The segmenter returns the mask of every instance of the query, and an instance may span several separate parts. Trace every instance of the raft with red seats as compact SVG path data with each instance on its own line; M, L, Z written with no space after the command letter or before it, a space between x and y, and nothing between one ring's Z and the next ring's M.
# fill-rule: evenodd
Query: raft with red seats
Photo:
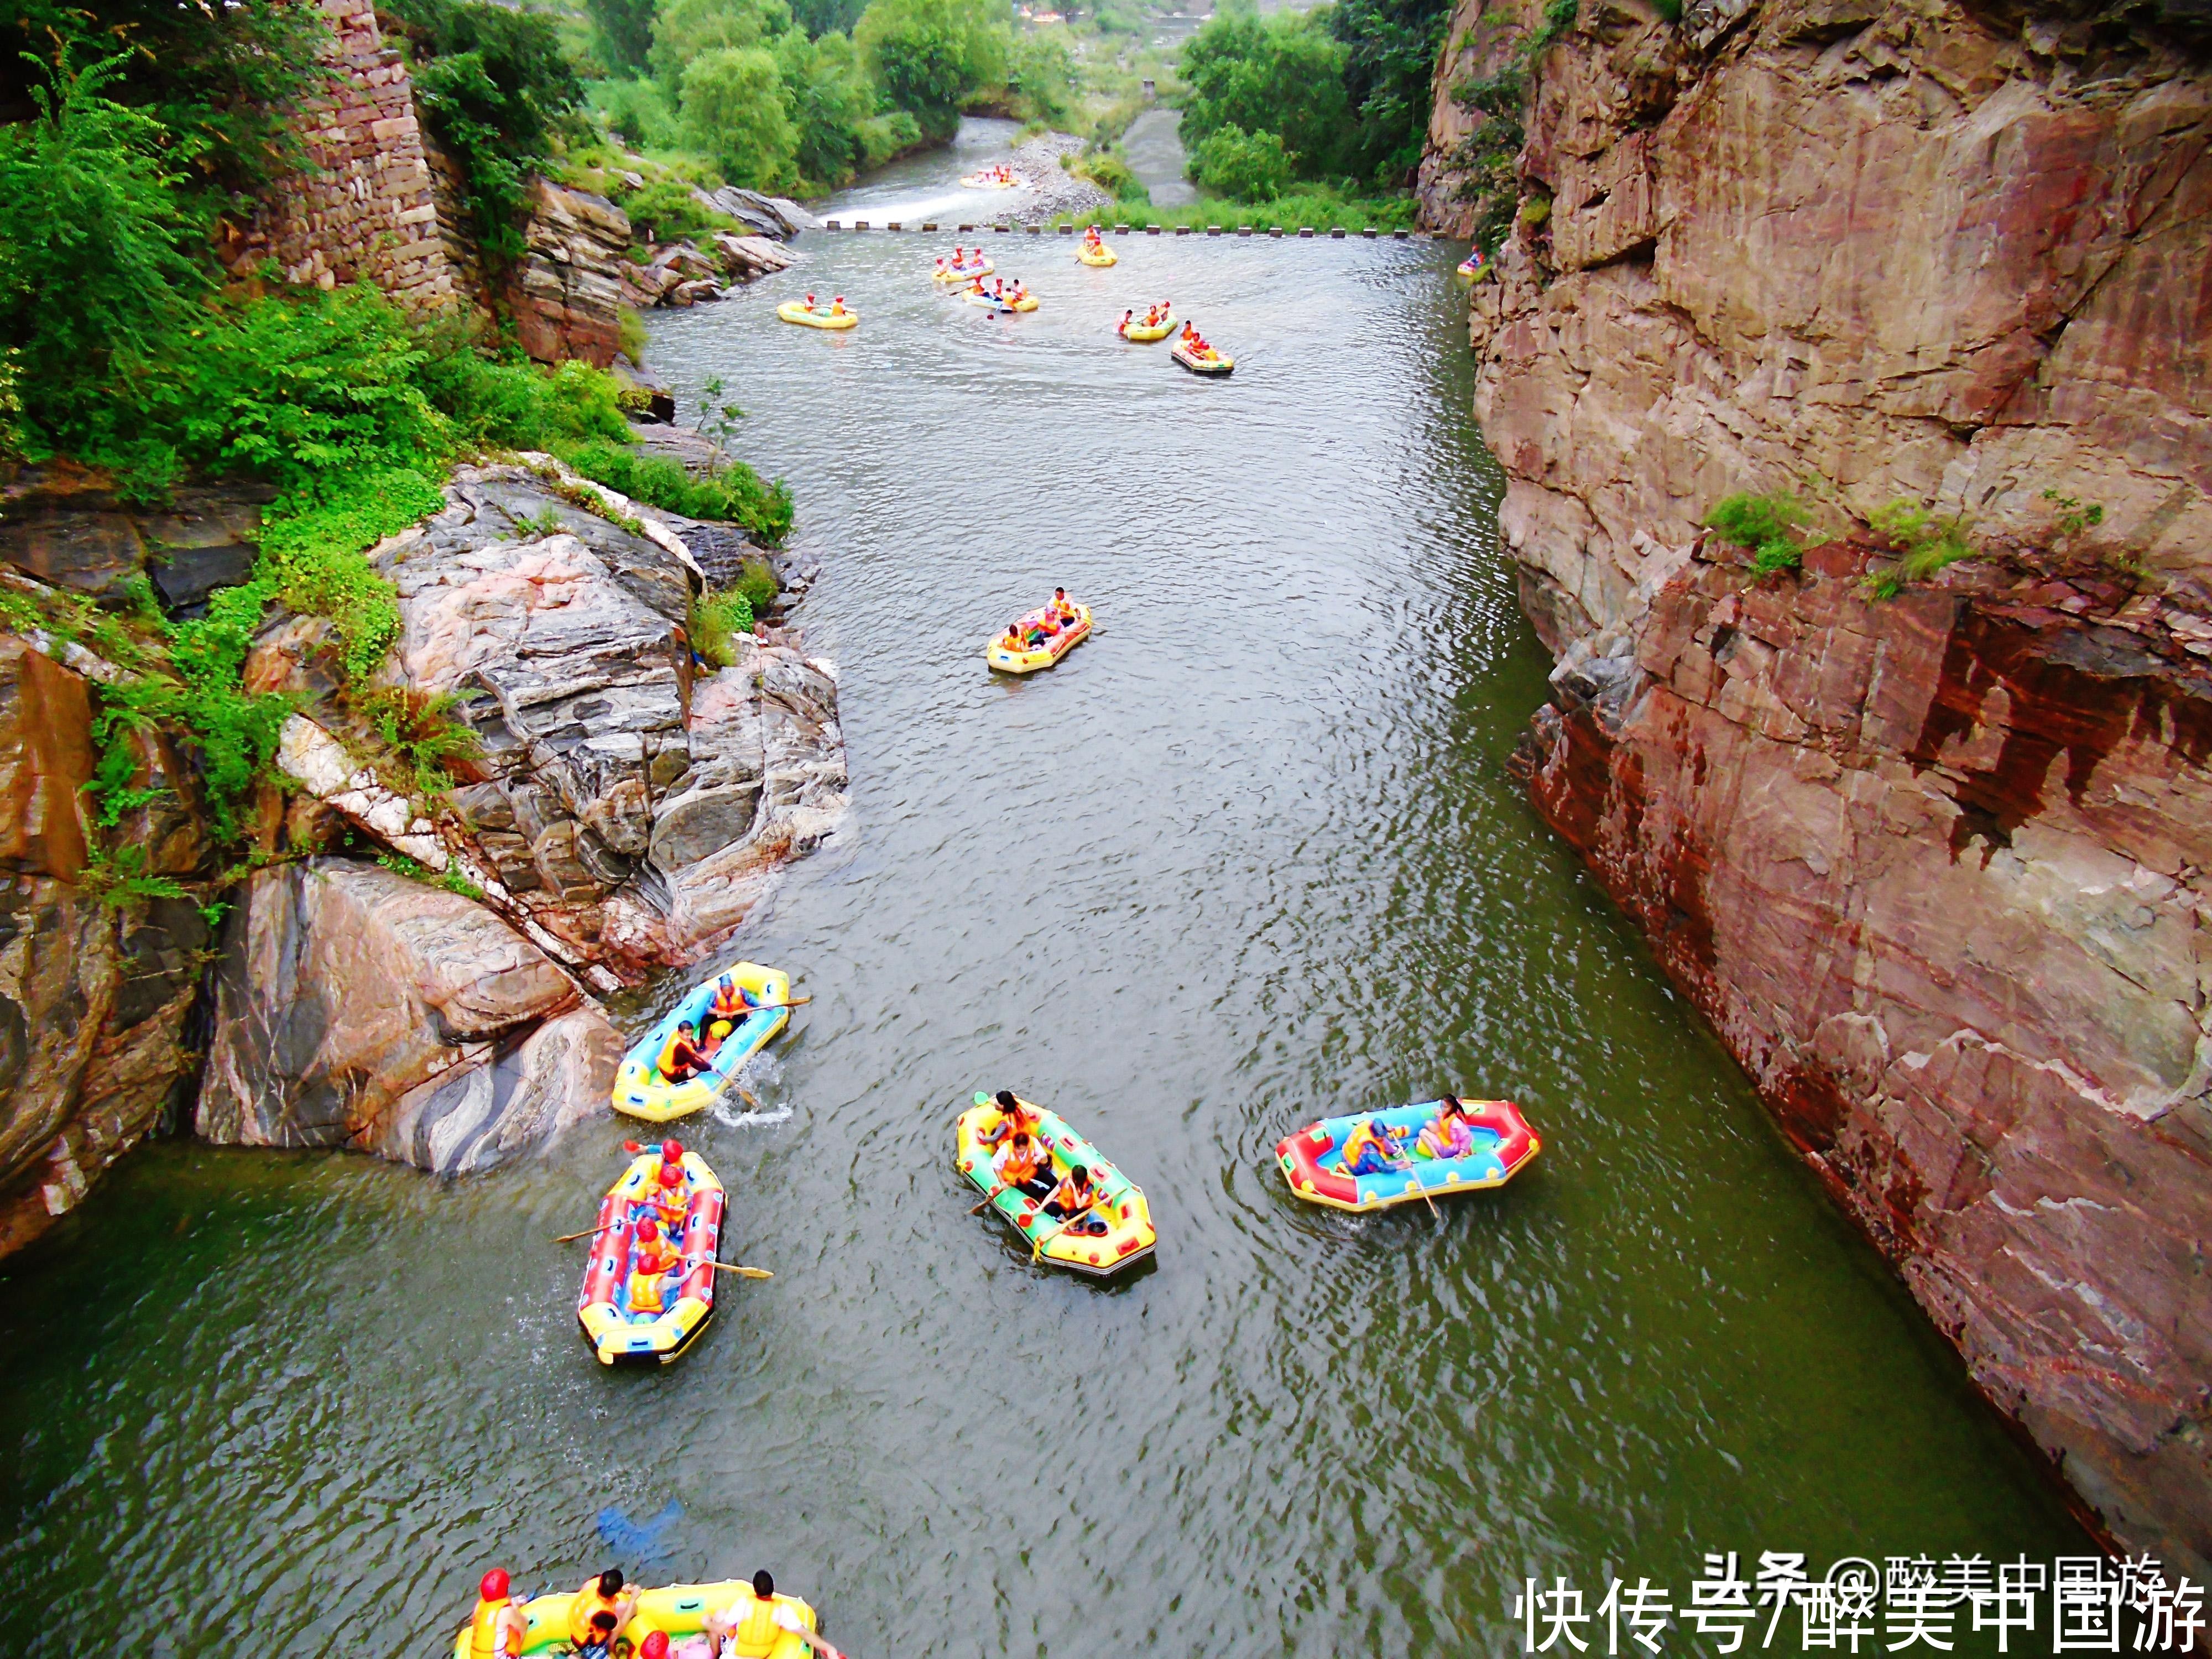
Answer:
M1319 1121L1279 1141L1275 1150L1278 1164L1294 1194L1309 1201L1358 1212L1462 1192L1494 1188L1511 1179L1540 1151L1541 1141L1514 1103L1500 1100L1461 1100L1473 1146L1466 1155L1453 1158L1431 1158L1416 1149L1420 1131L1437 1119L1442 1101L1433 1101ZM1355 1127L1371 1121L1404 1146L1404 1166L1353 1176L1343 1168L1342 1149Z
M680 1229L665 1240L678 1259L678 1269L663 1279L659 1310L632 1308L631 1278L640 1240L639 1221L653 1213L651 1203L664 1158L663 1144L647 1147L628 1167L603 1198L577 1306L579 1322L602 1364L671 1363L687 1351L709 1322L714 1308L719 1249L726 1194L712 1169L695 1152L681 1151L678 1160L690 1188Z

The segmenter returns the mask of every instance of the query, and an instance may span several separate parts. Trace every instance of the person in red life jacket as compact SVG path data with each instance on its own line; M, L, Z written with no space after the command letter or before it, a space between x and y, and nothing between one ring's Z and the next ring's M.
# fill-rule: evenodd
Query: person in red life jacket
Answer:
M509 1574L496 1567L484 1574L479 1584L479 1595L471 1616L468 1652L471 1659L518 1659L527 1638L527 1620L520 1605L511 1598Z
M665 1310L667 1280L679 1265L679 1258L663 1237L656 1221L649 1216L637 1221L628 1285L629 1310L658 1316Z
M693 1021L680 1021L657 1062L659 1072L671 1083L684 1083L708 1067L708 1056L699 1048Z
M1133 309L1126 309L1124 316L1117 326L1117 334L1126 337L1133 319ZM1148 325L1151 320L1149 315L1146 320Z

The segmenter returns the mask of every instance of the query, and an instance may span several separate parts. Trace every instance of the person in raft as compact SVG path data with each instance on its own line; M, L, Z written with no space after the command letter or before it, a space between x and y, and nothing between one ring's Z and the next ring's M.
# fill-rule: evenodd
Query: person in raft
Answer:
M628 1287L629 1311L658 1317L665 1310L665 1296L668 1279L679 1265L679 1257L665 1239L656 1221L650 1215L637 1221Z
M1346 1137L1340 1157L1344 1173L1354 1176L1403 1170L1407 1162L1398 1149L1394 1137L1402 1138L1405 1132L1394 1129L1376 1115L1371 1115L1355 1126Z
M1007 652L1018 653L1024 652L1029 647L1019 618L1009 623L1006 631L997 641L999 647Z
M1103 1192L1092 1184L1088 1170L1083 1165L1072 1165L1068 1174L1054 1189L1043 1206L1046 1216L1068 1221L1067 1231L1102 1237L1109 1230L1105 1220L1091 1212L1103 1200Z
M680 1160L662 1162L642 1203L649 1206L650 1215L671 1240L680 1237L687 1223L692 1190Z
M1078 611L1066 595L1064 588L1055 587L1050 610L1064 623L1072 623L1078 620Z
M1021 1191L1031 1197L1042 1200L1048 1198L1054 1191L1048 1156L1026 1129L1013 1130L993 1161L993 1170L1000 1185Z
M757 1006L757 1000L750 991L738 986L731 975L726 974L719 978L707 1012L709 1054L729 1034L731 1030Z
M680 1021L656 1062L658 1070L672 1084L685 1083L708 1067L708 1058L698 1045L696 1026L691 1020Z
M978 1142L987 1148L995 1150L1018 1131L1036 1133L1042 1121L1036 1110L1021 1102L1010 1090L1000 1090L993 1098L997 1114L994 1121L978 1131Z
M495 1568L485 1573L480 1582L478 1599L471 1615L468 1650L470 1659L518 1659L527 1638L527 1620L520 1605L512 1599L510 1576L505 1570Z
M618 1568L611 1568L583 1584L572 1600L568 1620L569 1638L580 1652L589 1653L595 1641L601 1654L611 1651L613 1643L636 1609L636 1592L626 1589L623 1575Z
M1414 1147L1417 1157L1445 1160L1468 1157L1474 1151L1474 1139L1461 1103L1455 1096L1443 1096L1436 1117L1422 1127Z
M703 1624L716 1659L738 1659L744 1651L765 1652L773 1646L782 1631L796 1635L822 1659L844 1659L839 1650L806 1628L796 1612L774 1600L775 1593L772 1574L763 1569L753 1575L750 1598L742 1592L726 1607L708 1612Z
M1117 326L1117 334L1126 337L1133 319L1133 308L1125 309L1124 316Z
M1103 245L1099 227L1094 224L1086 228L1084 239L1086 246L1094 250Z

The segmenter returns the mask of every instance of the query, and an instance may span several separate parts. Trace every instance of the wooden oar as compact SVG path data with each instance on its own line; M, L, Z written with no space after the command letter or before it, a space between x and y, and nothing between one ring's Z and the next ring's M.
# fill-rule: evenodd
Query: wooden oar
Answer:
M744 1278L757 1279L769 1279L774 1276L771 1271L751 1267L717 1262L710 1264L718 1270L732 1273Z
M565 1243L611 1231L622 1224L617 1223L606 1227L600 1227L558 1237L553 1241L556 1243Z
M1033 1265L1040 1261L1043 1247L1071 1226L1091 1214L1097 1206L1095 1202L1073 1216L1064 1218L1049 1233L1042 1235L1033 1241L1032 1257Z
M971 1207L969 1212L971 1216L979 1213L981 1209L993 1203L996 1198L1009 1189L1012 1183L1002 1182L987 1194L983 1200Z

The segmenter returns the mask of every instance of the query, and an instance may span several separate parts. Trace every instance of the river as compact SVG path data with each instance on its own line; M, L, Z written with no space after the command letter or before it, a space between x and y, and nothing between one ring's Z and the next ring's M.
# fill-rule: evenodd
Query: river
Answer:
M1517 1648L1510 1600L1522 1575L1647 1574L1683 1599L1704 1551L2052 1556L2087 1543L1894 1279L1785 1149L1739 1073L1504 770L1548 665L1513 601L1447 246L1353 240L1124 238L1117 269L1079 269L1062 239L988 238L1044 307L1004 320L933 294L924 272L950 237L809 236L803 265L720 304L653 318L652 361L686 393L720 374L748 412L741 447L797 491L799 548L825 567L802 616L811 647L838 663L855 802L849 831L794 870L738 945L814 995L760 1079L781 1121L684 1126L736 1191L727 1254L775 1277L729 1286L715 1327L682 1364L657 1374L602 1371L574 1324L580 1255L550 1238L588 1224L626 1130L593 1121L533 1163L454 1182L353 1157L147 1148L3 1275L0 1572L29 1585L0 1606L0 1652L439 1656L487 1565L565 1589L611 1559L655 1579L775 1571L858 1659L966 1655L1467 1653ZM1032 1267L951 1168L951 1122L974 1089L1004 1085L1060 1108L1146 1188L1161 1236L1156 1263L1104 1288ZM1358 1219L1295 1202L1268 1161L1276 1139L1312 1116L1456 1088L1519 1099L1545 1138L1542 1156L1504 1191ZM1098 632L1054 672L1013 683L985 672L985 637L1059 583L1097 605ZM1166 294L1240 363L1232 380L1204 383L1109 332L1121 309ZM773 305L807 289L842 293L865 321L845 337L780 325ZM599 1511L650 1522L651 1541L602 1542ZM911 182L940 190L969 153Z

